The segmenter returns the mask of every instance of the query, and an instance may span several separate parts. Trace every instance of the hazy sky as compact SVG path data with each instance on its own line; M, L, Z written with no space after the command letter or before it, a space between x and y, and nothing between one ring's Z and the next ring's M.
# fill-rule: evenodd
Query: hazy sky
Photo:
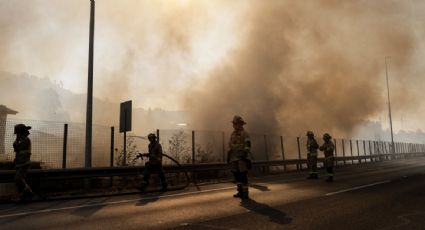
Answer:
M194 78L202 78L206 76L207 71L223 60L228 52L236 45L239 34L235 24L236 19L242 14L246 4L241 1L195 1L175 0L171 1L107 0L97 0L96 5L96 12L94 66L94 94L98 97L119 101L132 98L136 104L142 107L161 107L171 109L180 109L181 105L179 96ZM19 73L24 72L42 77L46 77L63 82L63 87L82 94L86 91L89 12L90 0L30 0L16 1L0 0L1 52L5 57L0 58L0 66L2 70Z
M423 61L425 56L424 36L425 32L425 2L418 0L395 1L337 0L298 1L286 0L145 0L96 0L96 12L94 66L94 93L97 97L119 102L130 98L137 107L159 107L172 110L182 109L199 110L200 119L216 116L221 109L231 107L232 97L243 101L243 95L249 94L247 107L258 109L250 119L269 120L271 126L289 127L280 118L296 123L306 119L298 115L319 110L326 105L332 107L329 113L311 113L314 117L329 115L331 119L353 117L339 124L350 130L360 119L380 119L385 123L387 116L386 110L385 71L384 57L389 55L389 72L391 83L395 129L425 129L425 120L422 115L425 110L425 104L420 100L425 86ZM86 92L89 13L90 0L0 0L0 70L16 73L24 72L62 82L63 87L77 93ZM254 112L246 109L224 109L225 118L239 112L249 117ZM328 120L322 126L328 125L334 120ZM305 107L299 104L316 104Z

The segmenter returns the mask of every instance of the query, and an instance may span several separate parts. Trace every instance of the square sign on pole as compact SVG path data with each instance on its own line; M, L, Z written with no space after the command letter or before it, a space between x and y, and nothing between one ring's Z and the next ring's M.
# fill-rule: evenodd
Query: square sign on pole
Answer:
M120 105L120 132L123 133L121 132L131 131L131 125L132 105L132 101L125 101L127 102L122 102Z
M123 131L124 135L124 140L123 163L122 161L123 166L126 166L126 161L127 156L126 151L127 146L126 145L126 133L127 131L131 131L131 119L132 105L132 101L125 101L127 102L122 102L120 105L120 130L121 134Z

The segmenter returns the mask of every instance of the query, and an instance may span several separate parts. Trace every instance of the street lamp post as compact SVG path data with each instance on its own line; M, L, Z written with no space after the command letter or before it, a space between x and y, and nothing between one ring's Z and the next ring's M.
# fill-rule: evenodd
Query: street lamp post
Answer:
M87 97L86 120L86 130L85 151L85 167L90 169L92 158L92 122L93 88L93 56L94 34L94 30L95 2L94 0L90 0L91 4L90 13L90 18L89 41L89 48L88 71L88 84Z
M386 75L387 93L388 107L389 121L390 125L391 137L391 153L394 154L394 144L393 131L392 118L391 107L390 98L389 85L388 72L388 68L387 59L391 57L387 56L385 57Z

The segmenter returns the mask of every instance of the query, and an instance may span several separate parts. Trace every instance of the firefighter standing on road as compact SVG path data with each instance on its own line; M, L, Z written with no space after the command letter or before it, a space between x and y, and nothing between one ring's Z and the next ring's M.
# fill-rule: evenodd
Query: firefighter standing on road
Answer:
M333 180L334 173L333 169L334 165L334 156L333 154L335 147L334 143L331 140L331 136L327 133L326 132L323 136L324 143L319 149L324 152L325 158L325 162L324 160L326 170L328 174L327 182L332 182Z
M149 183L151 173L155 171L157 172L160 178L162 186L162 190L165 191L167 190L167 184L164 171L162 165L162 154L163 154L161 145L157 140L157 138L155 134L152 133L147 136L150 142L150 143L148 147L150 153L140 154L140 156L144 156L149 157L149 161L145 164L145 168L141 185L141 191L145 190Z
M31 165L30 159L31 153L31 142L29 138L29 130L32 128L23 124L17 124L14 128L14 134L16 134L16 139L13 144L15 154L14 165L16 169L16 173L14 179L19 195L18 202L25 202L31 200L33 193L31 189L27 183L25 179L28 171Z
M249 152L250 154L251 144L250 137L243 127L247 123L239 116L234 116L232 121L234 130L230 138L229 147L230 149L228 153L227 160L230 165L235 180L237 185L237 192L233 197L238 197L244 199L249 199L248 186L248 180L247 175L248 171L251 167L251 162L248 158Z
M314 133L312 131L308 131L306 135L307 135L308 139L306 144L307 150L308 165L310 173L307 179L318 179L317 164L318 150L319 146L317 142L314 137Z

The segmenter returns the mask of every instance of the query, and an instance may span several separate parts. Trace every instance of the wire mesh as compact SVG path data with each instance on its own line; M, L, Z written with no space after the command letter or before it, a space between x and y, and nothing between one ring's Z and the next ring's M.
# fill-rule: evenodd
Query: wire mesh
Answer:
M207 163L224 162L226 158L224 132L210 131L194 131L194 135L195 139L194 138L195 148L195 163Z
M32 144L32 153L31 160L41 162L42 168L62 168L64 152L66 152L66 168L73 168L84 167L85 159L85 124L75 123L68 123L67 146L64 150L65 123L49 121L41 121L14 119L8 119L0 123L0 161L12 161L15 154L12 147L16 137L13 133L15 124L22 123L32 127L30 137ZM159 140L165 153L182 163L214 163L226 161L229 141L231 132L182 130L159 130ZM251 138L251 158L255 161L269 161L285 159L303 159L307 158L306 137L283 137L276 135L267 135L256 133L249 133ZM113 129L115 133L111 133L111 127L97 125L93 125L92 160L92 167L106 167L111 165L111 146L112 154L113 166L124 166L123 155L124 134L118 132L118 128ZM379 156L391 153L391 142L382 141L341 139L335 138L334 142L336 147L335 155L339 157L348 156L367 156L372 155ZM148 151L148 145L147 134L137 134L131 132L127 134L127 151L125 165L143 165L145 161L133 161L138 152L144 153ZM425 150L424 144L418 144L395 142L395 149L396 153L411 153ZM163 158L164 165L173 164L170 160ZM316 138L319 145L323 144L322 138ZM323 157L323 153L319 151L319 157ZM346 163L358 162L350 160ZM113 143L110 142L113 134ZM338 164L342 164L341 160Z
M192 132L188 130L159 130L160 143L162 146L163 152L182 163L192 163ZM165 164L172 164L166 159L164 159L163 162Z

